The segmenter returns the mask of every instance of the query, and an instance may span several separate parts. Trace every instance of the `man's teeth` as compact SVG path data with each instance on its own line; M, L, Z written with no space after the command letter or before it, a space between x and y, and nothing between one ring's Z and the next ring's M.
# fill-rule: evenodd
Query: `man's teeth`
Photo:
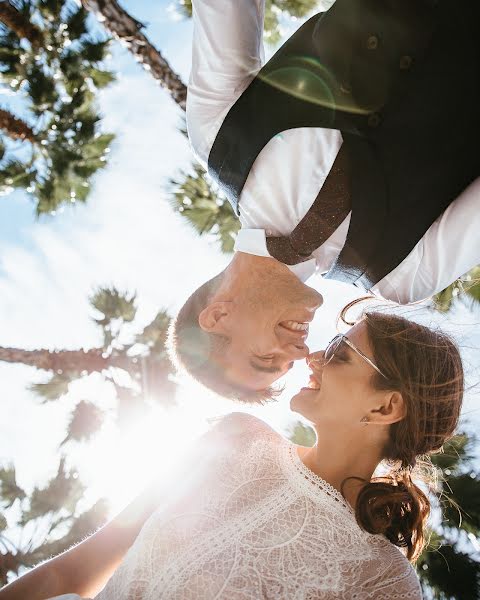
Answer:
M284 323L287 328L294 330L300 331L304 331L308 330L309 326L309 324L295 321L287 321Z

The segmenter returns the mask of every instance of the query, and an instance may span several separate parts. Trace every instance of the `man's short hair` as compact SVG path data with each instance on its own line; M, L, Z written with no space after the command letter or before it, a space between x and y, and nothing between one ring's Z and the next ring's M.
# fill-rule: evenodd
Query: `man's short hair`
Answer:
M206 332L199 326L199 316L203 309L208 306L222 282L224 273L222 272L198 288L187 300L171 324L169 330L167 346L171 360L179 371L184 371L198 382L217 394L223 397L248 403L262 404L271 400L278 396L280 391L270 387L256 391L232 383L225 377L225 373L218 359L231 340L228 336Z

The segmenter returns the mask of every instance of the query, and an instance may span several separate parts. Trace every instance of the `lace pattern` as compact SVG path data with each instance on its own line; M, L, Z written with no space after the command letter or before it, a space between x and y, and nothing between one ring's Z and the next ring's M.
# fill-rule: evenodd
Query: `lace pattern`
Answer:
M180 497L167 508L159 509L147 522L123 562L97 600L215 600L328 600L380 600L421 599L420 585L412 567L398 549L381 536L370 535L359 528L352 509L338 491L304 467L293 446L261 421L247 415L235 414L223 420L208 437L215 451L197 453L197 464L205 454L210 456L190 485L184 486Z

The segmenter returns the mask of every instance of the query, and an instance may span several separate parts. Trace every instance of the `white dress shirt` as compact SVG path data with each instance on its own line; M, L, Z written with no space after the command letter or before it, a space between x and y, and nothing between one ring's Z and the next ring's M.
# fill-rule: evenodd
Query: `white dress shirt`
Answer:
M262 40L265 0L193 0L194 29L192 67L187 100L187 126L193 152L201 163L206 166L211 147L228 112L264 63L264 53ZM298 128L281 133L268 142L253 164L240 198L240 219L242 228L237 238L234 250L261 256L270 256L266 247L266 235L288 235L310 209L332 166L342 143L341 133L336 130L317 128ZM432 225L410 253L397 267L370 290L387 299L405 303L421 300L440 291L480 262L480 244L478 230L480 215L480 177L464 191ZM314 272L324 273L329 270L344 245L350 220L350 214L325 243L313 252L313 259L289 268L305 282ZM333 3L327 0L324 9Z

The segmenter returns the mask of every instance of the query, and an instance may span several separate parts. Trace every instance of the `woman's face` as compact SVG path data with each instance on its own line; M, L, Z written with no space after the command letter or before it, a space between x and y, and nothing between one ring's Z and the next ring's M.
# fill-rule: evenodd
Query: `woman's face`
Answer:
M304 387L291 399L291 409L299 413L313 423L323 427L328 426L357 427L361 421L376 405L380 405L385 392L373 389L371 381L375 371L371 365L343 341L336 350L332 359L324 366L324 351L316 352L310 355L307 359L311 373L308 387ZM368 337L366 323L360 322L347 332L346 336L356 347L374 362L373 354Z

